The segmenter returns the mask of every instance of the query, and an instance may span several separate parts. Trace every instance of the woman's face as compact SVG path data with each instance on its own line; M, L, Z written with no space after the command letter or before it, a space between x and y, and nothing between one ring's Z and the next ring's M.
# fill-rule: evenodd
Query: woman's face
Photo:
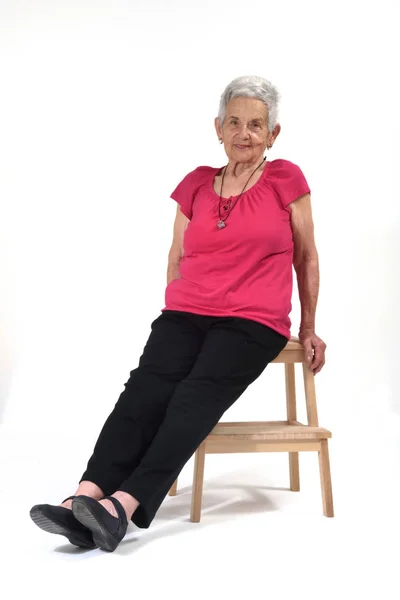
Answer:
M262 158L267 145L272 145L280 130L280 126L277 125L273 134L269 132L267 123L268 113L266 105L260 100L252 98L242 97L232 98L226 108L226 116L222 128L220 127L219 118L215 119L215 125L218 137L223 139L225 150L229 160L236 162L243 162L251 164Z

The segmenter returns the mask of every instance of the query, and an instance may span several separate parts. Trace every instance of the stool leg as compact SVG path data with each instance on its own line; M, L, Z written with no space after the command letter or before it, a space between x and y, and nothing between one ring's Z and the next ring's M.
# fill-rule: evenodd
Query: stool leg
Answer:
M169 491L169 496L176 496L177 492L178 478L177 478L171 487Z
M321 448L319 451L319 462L323 507L324 515L328 517L333 517L334 513L332 491L330 467L328 444L328 440L324 438L321 442Z
M318 417L316 401L315 378L314 374L310 371L305 361L302 365L303 369L303 372L305 395L307 411L307 418L309 426L318 426Z
M201 514L202 498L204 474L205 455L206 443L202 441L202 443L195 452L195 460L193 481L192 498L190 520L197 523L200 522Z
M294 363L285 363L285 380L286 392L287 418L289 423L297 420L296 398L295 379L295 367ZM289 459L290 487L291 491L300 491L299 460L299 452L289 452Z
M299 452L289 452L289 461L290 483L290 487L291 491L300 491L299 463Z

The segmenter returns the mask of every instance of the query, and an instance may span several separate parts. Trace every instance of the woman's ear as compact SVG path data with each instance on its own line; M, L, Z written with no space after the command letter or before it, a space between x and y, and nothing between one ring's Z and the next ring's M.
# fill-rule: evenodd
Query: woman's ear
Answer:
M222 129L220 126L220 121L219 117L216 117L214 122L215 126L215 128L217 135L219 139L222 138Z
M273 136L273 142L275 141L279 134L281 130L281 126L278 122L275 127L272 134Z

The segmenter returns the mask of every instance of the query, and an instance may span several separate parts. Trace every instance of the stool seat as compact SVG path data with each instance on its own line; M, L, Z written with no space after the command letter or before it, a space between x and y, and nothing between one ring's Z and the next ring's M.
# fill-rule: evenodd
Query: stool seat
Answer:
M283 351L288 350L303 350L303 347L297 336L291 336L290 339L283 350Z
M304 349L298 337L292 335L284 348L278 356L271 362L274 363L300 363L304 362Z

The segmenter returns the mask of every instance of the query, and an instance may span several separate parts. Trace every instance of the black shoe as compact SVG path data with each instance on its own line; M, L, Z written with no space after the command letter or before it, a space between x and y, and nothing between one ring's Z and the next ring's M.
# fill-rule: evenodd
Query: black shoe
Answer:
M71 544L84 548L96 548L90 529L81 524L74 516L71 510L63 507L46 504L34 505L30 511L30 515L35 524L46 532L63 535L67 537ZM74 495L62 501L65 502L70 499L75 499Z
M96 545L104 550L111 552L115 550L118 545L125 535L127 530L128 523L125 511L122 505L116 498L109 496L103 498L111 501L114 505L117 511L118 517L112 516L98 501L86 496L81 495L75 497L72 503L72 510L75 517L80 523L88 528L92 531L93 540Z

